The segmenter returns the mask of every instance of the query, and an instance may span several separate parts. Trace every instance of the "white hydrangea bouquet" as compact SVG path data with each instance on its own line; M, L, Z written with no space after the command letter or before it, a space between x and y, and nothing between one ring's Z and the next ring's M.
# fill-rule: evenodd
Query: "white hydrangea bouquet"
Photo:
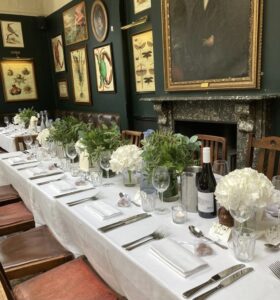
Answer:
M49 129L45 128L47 129L42 130L38 135L36 139L37 139L39 143L42 147L46 147L47 141L48 138L50 134Z
M20 125L18 124L23 123L23 120L22 122L21 118L19 114L16 114L13 119L13 123L16 125Z

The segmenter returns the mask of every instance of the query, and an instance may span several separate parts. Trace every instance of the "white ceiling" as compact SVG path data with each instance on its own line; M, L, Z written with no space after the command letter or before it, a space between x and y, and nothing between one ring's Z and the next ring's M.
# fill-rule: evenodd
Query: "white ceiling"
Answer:
M73 0L0 0L0 13L5 14L27 15L28 16L47 16L54 12L63 6L72 1Z

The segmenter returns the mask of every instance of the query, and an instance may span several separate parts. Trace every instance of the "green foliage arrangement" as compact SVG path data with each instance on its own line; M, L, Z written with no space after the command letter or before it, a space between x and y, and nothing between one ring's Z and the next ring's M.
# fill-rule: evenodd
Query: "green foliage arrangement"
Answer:
M30 120L32 116L36 116L36 118L38 113L33 109L33 107L30 108L25 108L20 112L19 112L18 116L19 114L20 119L26 126L28 125Z

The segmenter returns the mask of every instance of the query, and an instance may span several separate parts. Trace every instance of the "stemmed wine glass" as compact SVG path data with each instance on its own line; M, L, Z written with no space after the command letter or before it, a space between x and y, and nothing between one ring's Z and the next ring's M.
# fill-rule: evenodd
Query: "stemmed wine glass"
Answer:
M31 135L28 134L23 136L23 140L28 150L29 147L30 149L31 144L33 143L33 139Z
M110 162L111 156L111 152L109 151L103 151L100 155L100 160L99 158L100 166L100 167L106 171L106 175L107 179L109 178Z
M167 168L163 166L158 166L153 170L152 179L152 183L154 187L158 192L160 195L161 205L157 208L156 208L155 212L159 214L165 214L169 212L168 208L165 208L163 202L163 192L166 191L169 186L170 182L170 177L169 173L168 168Z
M4 116L4 122L8 128L9 122L9 117L8 116Z
M71 144L67 144L66 147L66 153L67 157L71 160L72 166L74 163L74 159L75 159L77 155L77 150L76 152L75 144L73 143L69 143Z

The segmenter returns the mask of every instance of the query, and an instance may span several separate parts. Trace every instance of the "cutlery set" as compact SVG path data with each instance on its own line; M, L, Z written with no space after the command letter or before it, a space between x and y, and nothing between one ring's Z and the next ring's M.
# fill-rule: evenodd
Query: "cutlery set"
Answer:
M74 206L85 202L98 200L98 198L94 196L93 197L89 197L82 199L77 200L66 203L67 205L71 207L72 206Z

